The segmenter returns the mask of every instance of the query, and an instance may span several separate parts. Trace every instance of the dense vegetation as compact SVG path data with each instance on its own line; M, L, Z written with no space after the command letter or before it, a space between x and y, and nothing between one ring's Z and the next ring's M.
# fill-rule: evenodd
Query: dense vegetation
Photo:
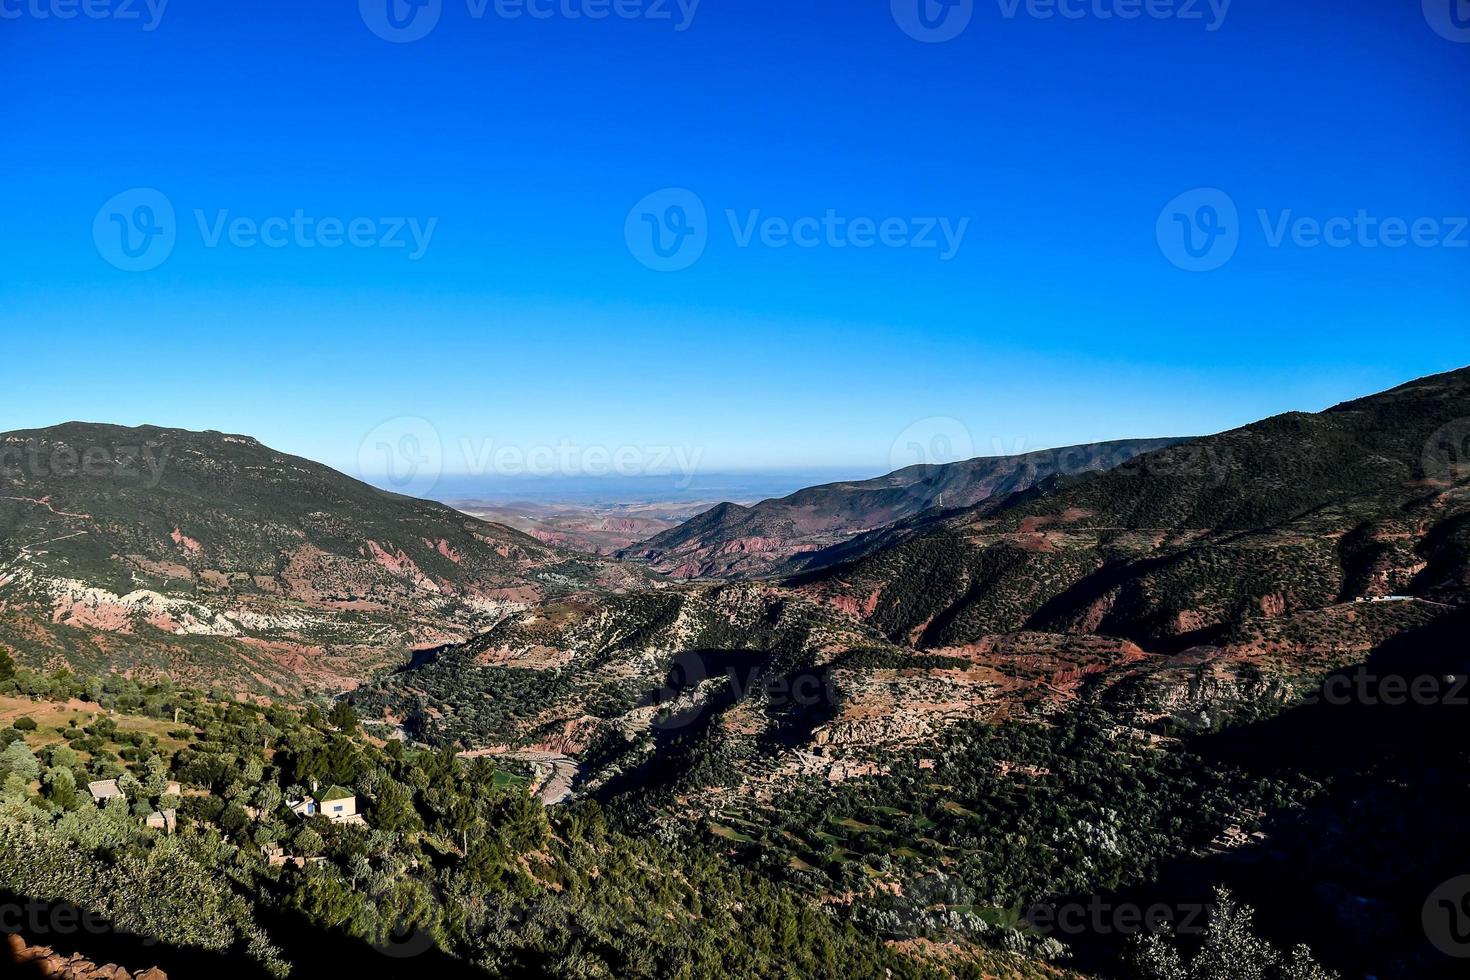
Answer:
M487 761L465 762L448 753L365 739L348 709L329 713L219 700L175 688L12 671L0 686L38 698L27 723L5 729L0 817L0 890L47 902L68 902L108 917L117 930L165 943L151 953L168 963L168 949L241 955L263 976L382 949L366 958L381 974L400 958L441 950L453 957L434 969L476 968L497 976L667 977L916 976L925 971L795 894L702 850L676 850L612 832L595 804L551 813ZM298 818L281 805L331 781L353 790L363 805L366 828ZM145 828L138 819L158 807L179 809L178 834ZM87 781L116 777L124 795L99 808L85 791ZM182 799L166 795L169 776L183 782ZM289 859L272 866L272 852Z
M1266 808L1294 805L1315 787L1271 783L1251 787L1188 756L1156 752L1119 733L1102 710L1082 711L1047 724L974 729L915 775L854 783L823 794L796 789L758 811L735 808L683 831L630 835L624 799L610 821L595 802L550 812L528 796L523 781L488 762L366 737L347 703L301 709L236 700L171 686L24 671L0 653L0 705L14 721L0 732L0 892L78 907L105 918L110 933L147 939L139 954L182 970L229 956L228 975L282 976L327 963L360 963L382 975L429 961L439 973L605 977L1043 975L1027 963L1066 954L1066 947L1016 910L1151 877L1161 859L1201 840L1243 801ZM297 818L284 804L332 782L358 795L366 826ZM834 888L867 896L838 917L812 899ZM95 806L85 784L114 778L123 795ZM178 833L142 825L149 812L177 809ZM1153 978L1146 963L1174 961L1155 943L1136 975ZM890 875L907 887L892 894L869 886ZM931 943L910 949L902 956L884 942ZM1020 769L1036 784L1017 793Z
M1167 863L1202 852L1227 826L1238 825L1242 833L1260 830L1266 814L1296 810L1322 790L1317 781L1292 775L1267 776L1152 739L1097 703L1049 719L1001 726L970 725L952 733L942 753L912 751L887 754L883 774L834 785L805 779L766 799L737 795L686 831L808 894L857 894L853 917L867 928L892 940L939 935L1050 957L1063 956L1073 939L1037 928L1035 910L1055 909L1091 895L1106 895L1156 879ZM666 757L663 768L677 775L646 784L611 802L617 820L634 825L700 784L721 779L739 745L712 737Z

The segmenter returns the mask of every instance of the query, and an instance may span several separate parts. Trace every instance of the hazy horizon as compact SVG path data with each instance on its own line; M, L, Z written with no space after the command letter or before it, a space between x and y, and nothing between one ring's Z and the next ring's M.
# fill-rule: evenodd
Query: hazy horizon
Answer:
M445 474L428 493L428 498L450 504L476 501L510 506L518 503L596 505L655 503L715 503L724 502L747 503L787 495L810 486L872 478L883 474L836 468L735 473L695 473L692 479L676 474L642 476L567 476L515 477ZM381 478L364 481L382 489L393 490L392 482Z

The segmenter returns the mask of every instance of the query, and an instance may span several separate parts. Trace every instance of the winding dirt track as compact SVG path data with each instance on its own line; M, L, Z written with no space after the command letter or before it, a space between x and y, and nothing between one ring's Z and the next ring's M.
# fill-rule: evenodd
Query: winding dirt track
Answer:
M551 751L530 749L515 750L496 747L458 753L460 758L473 758L490 757L530 763L536 775L536 782L533 790L546 806L556 805L567 801L572 795L572 788L579 771L579 764L573 759L563 754Z

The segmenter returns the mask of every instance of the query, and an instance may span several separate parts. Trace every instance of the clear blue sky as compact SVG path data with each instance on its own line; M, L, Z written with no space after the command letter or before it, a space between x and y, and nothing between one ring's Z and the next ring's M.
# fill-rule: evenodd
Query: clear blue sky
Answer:
M1006 16L1010 0L978 0L965 32L945 43L921 43L901 30L887 0L703 0L685 30L674 0L670 19L590 19L471 16L471 0L444 0L434 31L409 44L376 37L356 3L172 1L151 31L143 20L39 17L67 0L4 0L0 36L5 181L0 187L0 327L7 370L0 429L79 419L233 430L352 471L363 439L388 418L430 419L455 471L461 445L686 447L708 468L844 467L881 472L908 428L932 416L958 420L978 454L1106 438L1211 432L1290 408L1311 409L1470 361L1470 248L1271 245L1255 213L1439 220L1470 215L1469 45L1433 31L1417 0L1236 0L1221 23L1201 0L1202 20L1103 17L1119 0L1071 0L1082 18ZM844 217L969 220L958 252L946 262L932 249L741 246L725 215L820 219L829 209ZM415 261L406 249L207 246L194 212L263 220L300 211L311 217L436 220L427 250ZM665 187L690 189L708 210L705 253L683 271L655 272L634 258L624 234L634 203ZM104 201L135 187L159 189L177 213L175 247L157 269L127 272L107 262L93 235ZM1214 272L1182 271L1160 247L1161 208L1199 187L1223 189L1239 210L1237 253Z

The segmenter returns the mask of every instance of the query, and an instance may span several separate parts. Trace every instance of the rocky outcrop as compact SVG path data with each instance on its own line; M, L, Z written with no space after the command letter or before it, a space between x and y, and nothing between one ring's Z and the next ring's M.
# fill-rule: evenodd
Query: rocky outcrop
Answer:
M21 935L12 934L6 937L0 952L0 965L6 966L5 975L21 978L55 978L59 980L168 980L167 975L156 967L130 971L124 967L113 964L98 965L77 954L66 956L49 947L28 945Z

